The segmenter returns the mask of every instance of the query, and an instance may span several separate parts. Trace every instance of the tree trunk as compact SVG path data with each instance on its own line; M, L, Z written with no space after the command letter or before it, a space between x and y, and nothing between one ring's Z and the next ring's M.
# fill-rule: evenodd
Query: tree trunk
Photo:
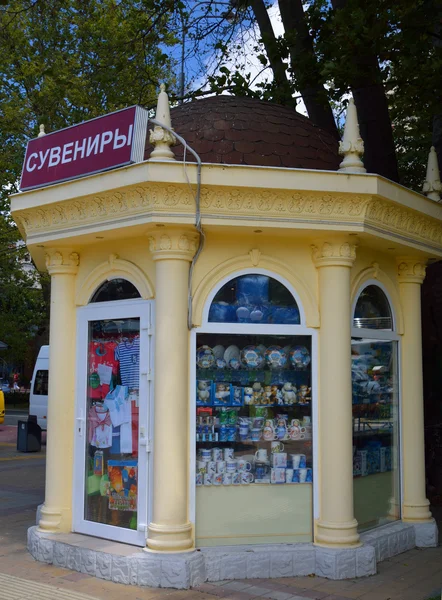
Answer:
M292 70L295 71L299 61L303 64L302 72L297 73L297 79L299 83L300 91L310 118L312 122L332 134L335 138L339 139L339 135L326 91L324 87L313 45L313 41L309 32L301 0L279 0L279 8L289 48Z
M350 60L349 73L353 74L348 82L353 94L357 110L361 136L364 141L364 165L368 172L379 174L393 181L399 181L398 169L392 129L387 100L377 57L370 44L360 40L360 44L353 49ZM345 10L348 0L332 0L332 5L335 10Z

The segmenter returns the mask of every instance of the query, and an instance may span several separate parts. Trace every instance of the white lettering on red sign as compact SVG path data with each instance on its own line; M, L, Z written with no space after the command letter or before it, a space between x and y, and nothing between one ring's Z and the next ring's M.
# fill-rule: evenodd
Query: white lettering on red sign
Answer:
M25 168L27 172L33 172L35 169L40 170L47 164L47 169L63 164L76 161L83 158L103 153L108 146L114 149L119 149L126 145L130 146L132 142L133 130L133 125L131 124L128 129L127 134L121 134L118 127L113 131L108 131L73 142L66 143L62 146L54 146L46 150L44 153L41 151L30 154L26 161Z

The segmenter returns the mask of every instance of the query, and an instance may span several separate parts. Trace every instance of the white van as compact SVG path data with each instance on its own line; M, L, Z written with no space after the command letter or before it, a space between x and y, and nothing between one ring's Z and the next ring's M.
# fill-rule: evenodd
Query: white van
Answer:
M48 386L49 356L49 345L45 345L40 349L35 366L31 382L30 400L29 407L29 415L33 415L37 417L37 422L40 427L45 430L47 429Z

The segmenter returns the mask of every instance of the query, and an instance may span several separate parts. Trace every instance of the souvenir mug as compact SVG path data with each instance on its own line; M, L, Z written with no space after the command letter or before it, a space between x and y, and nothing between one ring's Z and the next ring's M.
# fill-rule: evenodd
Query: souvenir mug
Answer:
M207 449L203 448L200 452L201 460L204 461L210 461L212 457L211 453L211 449Z
M251 463L246 460L242 458L237 460L237 467L238 471L251 471L252 465L251 467Z
M207 471L207 461L198 460L196 464L196 468L197 472L204 473L208 472Z
M250 472L244 471L242 472L241 473L241 483L244 484L248 484L253 482L254 481L254 477Z
M249 431L249 427L248 423L240 423L238 428L240 437L243 440L247 439L247 438Z
M294 469L305 468L306 466L306 456L302 454L291 454L290 457L292 462L292 466Z
M205 486L212 486L213 474L209 473L205 473L204 476L203 481Z
M231 485L232 483L232 473L223 473L223 479L222 481L223 485Z
M273 441L271 444L271 453L278 453L283 452L284 448L284 444L280 441Z
M271 471L271 483L274 484L278 484L285 483L286 479L285 478L285 469L281 468L272 468Z
M299 482L302 483L306 482L307 475L308 469L306 468L300 468L299 471Z
M258 429L262 429L264 421L265 420L264 417L255 417L253 421L253 428Z
M267 464L263 463L257 463L259 462L255 463L255 476L257 480L260 479L264 479L270 472L270 468Z
M235 459L231 459L226 461L226 472L228 473L232 473L236 471L237 469L237 462Z
M201 472L197 472L196 475L196 484L197 486L201 486L203 483L203 474Z
M303 419L303 426L307 427L307 426L311 425L311 417L309 416L304 416Z
M216 466L217 464L217 471L218 473L222 473L226 472L226 461L217 461Z
M259 441L261 438L261 429L259 428L252 428L251 433L251 440L254 441Z
M268 461L268 454L267 449L259 448L255 453L255 458L257 461L264 462Z
M293 483L298 483L300 482L299 469L293 469L293 473L292 480Z
M223 477L224 473L217 473L214 477L213 475L212 484L215 485L221 485L223 482Z
M234 472L236 473L232 473L232 484L235 485L240 485L241 483L241 473L239 472Z
M294 469L286 469L286 483L292 483L293 481L293 477Z
M272 465L273 467L286 468L287 466L287 454L285 453L273 453L272 458Z
M216 463L217 462L212 460L207 462L207 472L208 474L212 474L216 473L216 467L217 469Z
M224 460L226 461L234 458L234 449L232 448L225 448L224 451Z
M220 448L213 448L212 451L212 460L215 461L222 460L223 456L223 450Z

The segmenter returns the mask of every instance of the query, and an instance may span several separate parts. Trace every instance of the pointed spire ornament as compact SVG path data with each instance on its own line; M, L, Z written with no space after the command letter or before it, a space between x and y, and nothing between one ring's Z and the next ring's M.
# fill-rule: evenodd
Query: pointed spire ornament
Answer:
M154 150L151 153L150 160L176 160L173 151L169 148L176 143L176 139L173 134L159 125L155 125L153 130L150 131L149 141L154 146ZM165 90L165 85L161 83L158 99L155 119L169 128L172 129L170 111L168 96Z
M44 136L46 135L45 131L45 127L44 124L40 124L39 129L39 133L37 137L39 138Z
M348 105L343 138L339 145L339 154L343 155L344 159L339 166L338 172L355 173L366 173L361 157L364 151L364 144L359 131L359 126L356 107L353 98L350 98Z
M428 198L437 202L441 202L441 197L440 195L442 188L437 154L434 146L432 146L429 153L428 158L426 177L423 184L423 192Z

